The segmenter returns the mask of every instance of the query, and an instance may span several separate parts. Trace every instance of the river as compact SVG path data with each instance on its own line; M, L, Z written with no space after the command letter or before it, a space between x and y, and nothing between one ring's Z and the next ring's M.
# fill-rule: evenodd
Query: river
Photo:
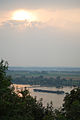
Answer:
M14 84L15 90L20 89L24 89L26 87L29 91L31 95L31 96L35 97L36 95L38 101L40 98L43 98L43 105L46 106L48 102L49 104L52 100L53 103L53 107L56 108L60 108L62 105L64 101L63 101L66 94L64 94L67 93L68 93L74 88L70 87L57 88L55 87L44 87L36 86L24 85ZM36 88L37 89L48 90L57 91L58 90L63 91L66 93L62 94L48 93L38 92L34 92L33 88L34 90Z

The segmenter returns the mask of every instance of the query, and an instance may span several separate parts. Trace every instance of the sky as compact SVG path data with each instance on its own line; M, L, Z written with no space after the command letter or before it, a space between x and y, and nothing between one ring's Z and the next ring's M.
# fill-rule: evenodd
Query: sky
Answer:
M7 60L10 66L16 66L35 67L33 66L40 67L80 67L80 0L12 0L0 0L0 59L2 59Z

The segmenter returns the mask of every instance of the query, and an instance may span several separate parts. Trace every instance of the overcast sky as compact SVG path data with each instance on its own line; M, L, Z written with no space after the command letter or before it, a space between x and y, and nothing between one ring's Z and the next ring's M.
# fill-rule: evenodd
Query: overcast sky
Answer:
M37 66L41 66L41 67L45 66L49 67L60 66L65 67L63 66L70 67L80 67L80 0L0 0L0 58L7 60L9 62L10 66ZM22 15L18 15L20 10L22 10L27 11L30 15L29 14L29 19L28 21L28 16L26 20L17 20L18 18L21 19L20 17L25 17ZM17 17L13 14L17 12L15 11L18 11ZM12 18L16 17L15 18L15 19Z

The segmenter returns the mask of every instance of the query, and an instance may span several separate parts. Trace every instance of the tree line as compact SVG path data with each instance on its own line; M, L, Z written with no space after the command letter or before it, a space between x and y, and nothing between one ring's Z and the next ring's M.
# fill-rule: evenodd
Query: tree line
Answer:
M37 85L51 87L49 86L53 87L52 86L58 87L69 86L80 86L80 80L73 80L71 79L67 80L66 78L62 78L59 76L55 77L57 78L49 77L50 78L46 77L42 76L43 75L37 76L25 77L25 75L24 75L17 77L13 77L12 83L13 82L15 84L24 84Z

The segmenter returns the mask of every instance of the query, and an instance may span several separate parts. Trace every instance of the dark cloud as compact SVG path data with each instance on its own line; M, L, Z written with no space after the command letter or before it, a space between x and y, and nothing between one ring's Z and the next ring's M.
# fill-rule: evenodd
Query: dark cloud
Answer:
M42 0L44 1L40 0L0 0L0 9L4 10L8 10L21 8L32 9L47 8L60 8L58 7L63 8L80 8L80 0Z

